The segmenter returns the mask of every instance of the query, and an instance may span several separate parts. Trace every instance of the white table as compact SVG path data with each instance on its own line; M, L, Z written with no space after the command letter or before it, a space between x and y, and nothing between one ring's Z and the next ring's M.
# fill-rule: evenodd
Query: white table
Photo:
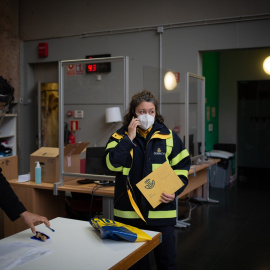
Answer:
M88 222L63 218L58 217L50 221L51 226L56 232L52 232L43 224L36 226L37 231L41 231L51 237L45 242L29 239L33 235L30 229L21 232L0 240L0 245L20 241L41 246L48 249L52 250L52 253L48 254L26 264L21 266L16 266L11 269L29 270L33 269L46 270L51 269L58 270L56 269L76 270L93 269L97 270L102 269L127 269L161 243L161 233L150 231L144 231L152 237L152 241L142 242L137 242L115 241L107 239L101 239L99 231L95 230Z

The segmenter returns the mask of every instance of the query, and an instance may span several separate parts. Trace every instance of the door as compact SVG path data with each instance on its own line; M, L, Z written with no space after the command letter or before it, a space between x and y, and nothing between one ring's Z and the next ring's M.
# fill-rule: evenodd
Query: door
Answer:
M270 80L261 80L259 81L239 81L238 84L238 159L239 172L243 168L270 169Z

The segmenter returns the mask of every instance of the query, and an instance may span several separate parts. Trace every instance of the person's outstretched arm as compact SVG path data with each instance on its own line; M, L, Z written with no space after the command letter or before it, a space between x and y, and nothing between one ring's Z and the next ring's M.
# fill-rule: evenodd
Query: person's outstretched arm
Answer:
M26 224L30 227L34 235L36 232L35 225L37 225L43 223L48 226L50 227L50 224L47 218L30 212L28 211L26 211L20 214L20 215L23 219Z

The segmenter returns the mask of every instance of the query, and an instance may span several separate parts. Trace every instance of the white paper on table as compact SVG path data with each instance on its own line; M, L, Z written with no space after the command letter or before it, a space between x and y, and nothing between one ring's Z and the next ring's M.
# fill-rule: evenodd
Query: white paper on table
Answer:
M30 174L25 174L23 175L19 175L18 178L18 182L25 182L30 181Z
M40 257L44 255L48 254L52 252L52 250L47 249L33 245L27 244L20 242L12 242L14 243L0 245L0 269L5 270L11 269L13 267L17 265L22 265Z

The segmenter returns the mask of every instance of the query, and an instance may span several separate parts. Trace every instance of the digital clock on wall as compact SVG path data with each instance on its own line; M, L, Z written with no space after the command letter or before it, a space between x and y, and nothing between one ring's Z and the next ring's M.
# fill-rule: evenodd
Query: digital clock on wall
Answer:
M106 62L104 63L96 63L86 64L86 72L89 73L99 73L110 72L111 70L111 62ZM86 59L103 58L107 57L111 57L111 54L104 54L100 55L88 55L87 54Z

